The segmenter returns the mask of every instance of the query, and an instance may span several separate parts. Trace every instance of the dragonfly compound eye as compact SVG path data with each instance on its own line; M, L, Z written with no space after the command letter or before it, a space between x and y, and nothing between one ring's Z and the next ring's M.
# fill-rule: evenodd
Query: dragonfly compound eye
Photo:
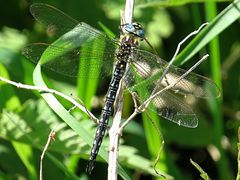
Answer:
M127 24L124 26L124 30L130 33L134 33L135 29L136 28L132 25L134 24Z
M143 29L141 29L136 32L137 36L141 37L142 39L145 35L145 33Z
M145 33L141 24L139 23L133 23L134 28L135 30L134 35L135 33L138 37L143 38L144 38L145 34Z

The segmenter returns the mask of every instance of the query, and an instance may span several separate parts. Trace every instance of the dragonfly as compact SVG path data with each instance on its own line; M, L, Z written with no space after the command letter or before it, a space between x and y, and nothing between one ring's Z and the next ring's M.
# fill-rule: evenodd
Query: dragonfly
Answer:
M113 107L119 87L120 81L123 81L128 91L137 93L139 102L143 102L148 99L153 91L157 92L166 87L184 74L187 71L173 65L172 64L161 82L158 81L169 63L155 54L142 50L138 48L139 44L145 37L143 28L140 23L126 24L121 27L125 33L118 40L112 39L104 33L83 22L79 22L56 8L46 4L37 3L30 6L30 12L36 20L45 25L49 33L59 38L51 44L43 43L34 43L27 46L23 49L23 55L28 59L35 63L40 63L42 66L61 74L72 77L79 77L100 78L108 76L112 77L106 95L105 102L99 120L99 122L92 148L90 158L86 170L90 175L96 162L97 155L107 128L109 119L113 112ZM214 82L203 76L190 72L187 76L182 79L172 88L154 97L151 101L148 107L162 117L184 127L195 128L198 124L198 120L196 115L190 107L179 97L194 96L200 98L214 98L220 96L220 91Z

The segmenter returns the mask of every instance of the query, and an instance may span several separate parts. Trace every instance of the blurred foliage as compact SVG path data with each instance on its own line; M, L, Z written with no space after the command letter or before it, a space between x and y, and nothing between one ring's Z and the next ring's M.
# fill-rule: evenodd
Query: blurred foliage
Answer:
M201 173L200 176L205 180L209 180L210 179L207 174L208 173L204 172L204 170L195 162L191 159L190 160L191 164L195 166L197 170Z
M208 77L212 77L222 90L222 97L217 100L200 100L191 106L198 115L200 125L194 129L180 127L163 119L159 121L157 117L151 115L160 129L165 142L160 160L157 166L158 171L177 179L199 179L200 175L190 161L190 157L201 173L206 172L211 179L234 179L237 175L237 155L238 129L240 117L240 61L240 43L239 28L240 4L239 0L235 1L236 5L228 6L233 1L213 0L211 2L202 0L158 0L136 1L134 20L142 23L145 29L147 38L153 45L163 59L171 59L179 42L191 32L207 21L212 23L210 27L203 30L183 51L178 57L178 65L188 59L183 67L187 68L204 54L209 52L210 56L208 61L203 63L195 72ZM41 153L52 128L56 131L56 139L50 146L44 160L43 179L75 179L79 177L82 179L107 178L107 166L104 160L107 156L108 138L105 138L95 170L90 178L85 173L85 167L95 131L94 123L78 110L67 116L67 111L63 108L70 109L72 105L60 98L56 98L52 95L17 88L0 81L0 179L37 179L39 170L39 161ZM25 0L11 0L2 2L0 8L0 76L18 82L29 84L41 84L42 77L35 71L33 76L34 65L21 55L21 49L29 43L34 42L53 42L54 37L48 37L43 26L35 22L29 11L30 3L37 2L51 4L77 20L85 22L101 30L118 35L119 15L119 10L124 8L124 1L112 1L108 0L96 1L66 1L46 0L29 2ZM162 140L146 115L136 117L126 128L121 141L119 163L121 167L120 172L123 177L135 179L157 179L152 167ZM74 94L84 97L84 102L96 116L99 116L104 97L108 85L107 81L88 80L88 84L80 79L69 78L49 71L44 71L43 78L49 87L56 89L67 94ZM124 116L127 118L133 108L130 96L126 95L124 102ZM144 42L141 48L152 51ZM218 40L211 41L219 33ZM210 41L214 44L208 45ZM46 103L41 99L46 99Z

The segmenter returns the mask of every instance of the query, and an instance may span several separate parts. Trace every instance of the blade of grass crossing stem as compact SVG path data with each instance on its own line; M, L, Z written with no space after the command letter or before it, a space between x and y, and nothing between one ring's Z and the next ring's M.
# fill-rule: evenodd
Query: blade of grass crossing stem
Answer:
M214 142L216 146L220 152L221 156L219 161L218 162L218 168L219 178L222 179L228 179L229 175L227 172L231 172L228 169L227 159L223 149L221 145L221 140L224 134L223 131L223 120L221 110L222 102L221 98L217 98L219 99L211 99L209 100L212 116L213 116L215 133L215 142ZM221 73L220 75L221 70L220 59L219 40L217 36L210 42L209 46L210 52L209 51L210 57L210 61L212 76L215 83L222 89L221 78ZM216 3L213 1L206 1L205 6L205 11L207 20L210 21L215 17L216 17L217 12L216 7Z
M105 46L105 42L100 39L96 39L94 42L92 49L93 52L95 48L98 49L98 58L99 56L98 63L99 69L97 72L94 68L96 65L96 63L94 63L94 66L89 65L91 70L88 71L95 71L96 75L96 78L91 79L87 79L88 83L87 84L85 95L86 95L85 103L86 101L87 108L90 108L91 106L91 100L93 96L94 95L95 95L99 81L101 77L100 76L100 70L103 65L103 61L104 53L106 49Z
M83 101L87 109L91 109L91 100L93 96L96 92L98 83L100 78L100 72L103 62L103 58L105 50L105 42L100 39L95 39L91 47L88 47L84 48L80 58L79 68L78 87L77 86L78 94L79 98ZM98 49L98 61L89 59L89 52L94 54L95 49ZM88 73L91 72L95 72L95 78L89 78ZM90 64L91 65L86 66L89 62ZM82 67L89 67L87 68L80 68ZM91 63L94 63L94 65L92 64ZM98 65L95 64L98 63ZM81 70L85 69L84 70L84 71Z
M201 15L200 8L199 4L194 3L192 4L191 5L191 11L192 17L194 24L194 28L196 29L201 26L202 22L203 22L203 18L201 18ZM200 51L200 56L202 57L206 54L207 54L206 46L205 48L204 46L203 50Z
M225 29L231 25L234 21L238 20L240 16L240 11L239 13L240 7L240 0L236 0L227 7L212 20L208 25L208 26L201 31L187 46L187 47L183 49L179 55L178 55L174 64L179 65L184 63L190 59L192 57L201 49L215 37L219 34Z
M136 8L144 8L155 7L153 8L162 7L160 8L164 7L167 7L180 6L192 3L202 3L207 1L205 0L158 0L160 1L152 0L144 0L146 1L135 2L137 3L135 7ZM224 0L214 0L217 2L223 2ZM226 1L228 0L225 0Z
M114 39L115 38L115 34L106 26L101 22L98 22L98 24L101 28L107 35L109 38Z
M84 128L82 128L78 121L64 108L55 97L53 94L49 94L46 93L42 94L41 95L48 104L51 109L71 128L90 146L92 146L93 138L93 136L88 133ZM43 80L42 77L41 72L41 68L39 64L38 63L34 71L33 78L34 84L38 86L45 87L46 87L46 85ZM130 179L130 178L122 167L119 164L118 168L119 168L118 174L124 179ZM100 149L99 151L99 155L106 161L108 161L108 154L106 150Z
M87 58L85 61L86 55L84 55L90 53L87 51L91 51L90 47L86 47L88 48L82 48L82 52L80 57L79 57L80 59L78 75L77 82L77 96L83 101L84 105L88 108L86 100L85 101L86 95L85 97L87 87L88 85L88 79L89 79L87 75L89 70L88 68L80 68L85 66L87 67L89 67L85 65L88 63Z
M96 65L95 63L95 66L87 65L86 64L94 61L89 59L89 52L92 54L95 48L99 50L99 58L103 57L104 47L104 45L101 39L100 40L96 39L91 47L86 47L82 49L82 53L80 57L79 70L79 74L77 81L77 94L80 99L84 102L84 104L88 110L91 110L91 100L94 95L95 95L97 88L97 87L99 80L99 73L101 72L96 71L96 78L89 78L88 73L94 71L94 69L93 69ZM78 159L81 157L77 157L73 155L73 156L69 158L69 164L68 168L77 168L78 163ZM99 65L100 68L102 65L101 59L98 59ZM87 118L87 114L83 116ZM82 67L89 67L87 68L80 68Z
M199 7L199 4L194 4L196 3L192 4L191 5L191 10L192 18L194 23L194 27L200 27L201 23L202 25L202 20Z

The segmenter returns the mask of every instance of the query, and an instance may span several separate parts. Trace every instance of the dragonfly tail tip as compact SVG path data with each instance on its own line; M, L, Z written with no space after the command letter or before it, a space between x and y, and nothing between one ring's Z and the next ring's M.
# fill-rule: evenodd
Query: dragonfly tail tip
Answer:
M89 160L86 167L86 172L90 175L93 169L94 169L95 161L91 160Z

